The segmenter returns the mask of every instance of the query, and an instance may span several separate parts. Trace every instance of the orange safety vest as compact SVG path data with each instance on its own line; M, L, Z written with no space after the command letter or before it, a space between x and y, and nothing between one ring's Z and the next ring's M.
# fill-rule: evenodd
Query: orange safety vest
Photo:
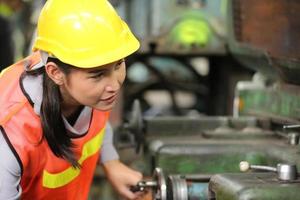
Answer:
M88 198L88 194L91 183L98 158L104 134L104 130L109 114L108 112L104 112L93 110L91 123L87 134L82 137L71 139L75 145L74 152L78 160L81 165L81 169L74 169L66 160L56 157L51 150L43 137L40 118L34 111L32 106L24 93L24 91L20 84L21 76L24 71L24 66L28 65L32 66L40 61L39 53L35 53L22 61L9 67L5 72L0 74L0 128L5 138L16 157L21 167L21 182L22 192L21 199L30 200L37 200L41 199L52 200L84 200Z

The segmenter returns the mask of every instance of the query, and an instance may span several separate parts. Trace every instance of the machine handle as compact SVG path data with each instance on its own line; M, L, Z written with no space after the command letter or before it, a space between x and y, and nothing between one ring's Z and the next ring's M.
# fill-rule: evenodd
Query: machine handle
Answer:
M150 188L157 187L157 182L155 181L147 181L141 180L143 181L140 181L136 184L138 185L132 186L131 185L130 189L132 192L136 192L143 191L147 188Z
M250 169L266 170L267 171L277 172L278 178L279 180L288 181L295 180L298 178L298 174L296 165L294 164L285 164L279 163L276 168L274 167L258 165L252 165L250 164L246 161L241 161L240 164L240 171L244 172L249 170Z
M138 186L140 185L136 185L134 186L130 186L130 191L135 193L136 192L144 191L145 188Z

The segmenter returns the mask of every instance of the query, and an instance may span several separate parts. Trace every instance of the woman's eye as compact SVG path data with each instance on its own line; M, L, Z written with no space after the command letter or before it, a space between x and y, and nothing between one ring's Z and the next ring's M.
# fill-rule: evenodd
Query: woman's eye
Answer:
M92 76L89 77L91 78L99 78L103 76L105 74L103 73L98 73Z
M119 61L121 62L118 63L118 65L120 65L126 61L123 59Z
M115 69L119 69L122 65L123 61L124 62L126 61L123 59L117 63L115 67Z

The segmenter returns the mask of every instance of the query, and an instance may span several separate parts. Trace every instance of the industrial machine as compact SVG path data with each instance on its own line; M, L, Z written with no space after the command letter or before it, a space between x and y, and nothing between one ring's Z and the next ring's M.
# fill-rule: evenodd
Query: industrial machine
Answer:
M148 158L143 161L151 165L154 172L152 180L144 181L138 184L135 190L153 189L153 199L175 199L179 200L190 199L198 200L209 199L297 199L299 183L297 168L300 164L299 153L299 134L295 129L300 125L285 125L283 129L278 121L265 117L244 116L234 117L201 117L197 118L179 117L166 117L142 118L136 101L131 120L126 126L127 131L134 133L135 140L138 144L137 152L143 144L147 148L143 154L148 154ZM252 172L243 173L247 170L252 170ZM285 120L284 124L288 124Z
M135 103L130 120L124 127L123 131L132 135L137 146L137 151L143 150L143 162L151 166L152 179L140 182L133 190L143 190L147 189L152 191L152 199L161 200L169 199L176 200L198 200L202 199L219 200L265 200L300 199L300 180L298 172L300 165L299 131L300 93L299 79L300 67L300 24L299 18L300 1L272 0L227 0L228 25L227 42L229 50L242 65L256 71L252 81L241 81L236 85L233 112L233 116L196 116L143 117L139 103Z
M141 46L138 52L126 59L127 67L127 75L126 84L124 88L124 95L123 110L125 114L130 110L134 99L139 99L144 112L146 112L150 115L187 115L191 110L210 115L223 115L232 111L232 92L237 79L251 75L252 71L242 67L229 55L227 44L227 23L226 10L227 0L112 0L110 1L116 6L120 14L129 24L135 34L141 42ZM165 99L157 102L148 96L158 96L164 95ZM185 100L179 101L183 95Z

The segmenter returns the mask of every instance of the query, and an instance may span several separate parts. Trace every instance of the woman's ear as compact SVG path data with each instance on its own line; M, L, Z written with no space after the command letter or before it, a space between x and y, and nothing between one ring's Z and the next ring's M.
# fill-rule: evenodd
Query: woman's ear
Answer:
M45 70L49 77L51 79L58 85L62 85L63 83L64 77L65 75L59 67L58 67L56 63L52 62L48 62L45 66Z

